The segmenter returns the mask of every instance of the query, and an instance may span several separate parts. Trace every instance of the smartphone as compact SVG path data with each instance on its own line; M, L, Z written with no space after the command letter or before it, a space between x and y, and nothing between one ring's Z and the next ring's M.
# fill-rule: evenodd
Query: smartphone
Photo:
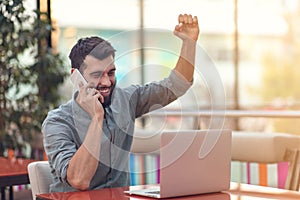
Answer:
M81 81L84 85L88 83L87 82L80 72L79 71L78 69L74 69L74 70L71 74L70 78L72 83L76 90L79 90L79 85Z

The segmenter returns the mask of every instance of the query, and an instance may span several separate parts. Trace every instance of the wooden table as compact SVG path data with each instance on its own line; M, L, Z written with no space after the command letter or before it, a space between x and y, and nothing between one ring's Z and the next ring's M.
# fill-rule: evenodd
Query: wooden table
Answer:
M270 199L291 200L300 200L300 192L292 191L268 187L249 185L247 184L231 183L231 187L229 191L226 191L217 193L205 194L173 198L171 199L175 199L202 200L245 200L262 199L266 200ZM135 186L115 188L109 188L97 190L74 192L65 192L57 193L41 194L37 195L37 200L96 200L100 199L111 200L145 200L150 198L136 196L132 196L122 193L126 190L131 189L140 189L150 187L152 187L148 185L142 186Z
M29 184L29 179L28 175L27 166L29 163L34 161L35 160L27 159L15 158L7 159L9 158L0 157L0 181L1 195L1 199L4 200L5 198L5 189L6 187L10 187L9 198L11 200L13 200L13 187L11 186L18 185Z

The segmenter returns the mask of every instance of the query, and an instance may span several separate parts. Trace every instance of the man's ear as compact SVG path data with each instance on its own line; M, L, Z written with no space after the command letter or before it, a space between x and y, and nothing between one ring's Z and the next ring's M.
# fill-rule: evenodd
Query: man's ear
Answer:
M74 72L75 68L71 68L71 74Z

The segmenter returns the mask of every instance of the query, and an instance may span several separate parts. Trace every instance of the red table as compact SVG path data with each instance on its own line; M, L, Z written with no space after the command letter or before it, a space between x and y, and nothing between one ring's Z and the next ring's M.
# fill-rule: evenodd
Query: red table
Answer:
M216 193L197 195L174 198L171 199L175 199L202 200L252 200L256 199L265 200L271 199L290 200L300 200L300 192L286 190L268 187L256 186L252 185L235 183L231 183L231 187L229 191L227 191ZM97 190L74 192L65 192L57 193L41 194L37 195L37 200L96 200L100 199L111 200L145 200L150 198L135 196L131 196L123 193L124 190L128 190L130 187L122 187L118 188L109 188ZM143 186L131 186L130 189L140 189L150 187L152 187L148 185Z
M36 160L27 159L15 158L7 159L9 158L0 157L0 181L1 195L1 199L4 200L5 198L5 189L6 187L10 187L9 199L12 200L13 198L13 190L12 186L14 185L18 185L29 184L29 180L27 168L27 165L31 162L35 161Z

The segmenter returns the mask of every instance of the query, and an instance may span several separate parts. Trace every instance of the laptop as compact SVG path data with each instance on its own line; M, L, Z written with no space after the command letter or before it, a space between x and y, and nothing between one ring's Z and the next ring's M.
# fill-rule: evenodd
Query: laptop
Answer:
M230 189L231 146L231 140L232 130L219 129L221 130L187 130L165 131L161 133L160 144L160 183L157 188L153 187L149 189L133 190L123 191L127 194L132 195L139 195L156 198L165 198L200 194L213 193Z

